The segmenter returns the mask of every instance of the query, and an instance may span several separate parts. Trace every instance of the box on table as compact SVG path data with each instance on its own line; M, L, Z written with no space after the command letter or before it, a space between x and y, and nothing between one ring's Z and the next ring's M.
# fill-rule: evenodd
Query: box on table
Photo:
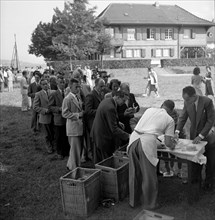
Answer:
M115 156L112 156L108 158L95 165L96 169L101 169L101 182L102 194L103 198L108 198L115 199L116 202L123 199L128 195L129 187L129 162L128 158L124 158Z
M161 214L162 213L158 213L146 210L142 210L133 220L174 220L174 217Z
M63 208L65 214L71 214L76 216L87 217L98 207L100 199L101 193L101 184L100 180L101 172L100 170L94 169L82 168L78 167L60 178L60 185Z

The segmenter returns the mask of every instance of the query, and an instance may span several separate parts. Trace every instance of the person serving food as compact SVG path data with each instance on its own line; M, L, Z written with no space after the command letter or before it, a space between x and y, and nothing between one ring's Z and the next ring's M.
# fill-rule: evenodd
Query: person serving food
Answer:
M162 104L161 108L151 108L147 109L140 119L130 137L129 143L127 149L129 157L129 204L133 207L139 205L143 205L147 209L156 209L158 206L157 201L158 187L158 183L156 171L156 167L158 162L157 153L157 137L164 134L164 142L167 147L171 149L174 149L176 142L174 138L174 130L175 124L173 118L167 113L172 110L172 100L167 100Z

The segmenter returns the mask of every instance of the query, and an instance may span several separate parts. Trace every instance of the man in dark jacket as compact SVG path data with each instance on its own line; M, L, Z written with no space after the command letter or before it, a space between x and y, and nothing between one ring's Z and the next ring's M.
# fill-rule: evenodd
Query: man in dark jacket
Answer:
M28 88L28 95L31 99L32 114L31 125L31 129L32 129L34 133L38 131L39 130L38 115L39 115L38 112L37 112L33 109L33 105L35 94L35 93L39 92L42 88L41 89L40 83L41 73L39 71L35 71L33 75L34 75L35 79L35 82L31 83Z
M117 106L124 104L125 102L128 98L127 94L121 91L117 91L113 98L104 99L100 104L96 112L96 115L93 124L91 132L91 136L95 145L95 153L96 151L95 159L95 163L97 163L111 156L118 146L116 146L116 140L121 140L125 141L129 139L129 134L123 131L119 126L119 121L117 111Z
M87 142L86 144L85 155L85 159L89 159L92 160L93 158L93 147L92 142L89 137L93 123L96 113L97 109L99 105L102 100L102 92L105 85L104 79L98 78L95 80L95 86L92 92L91 92L86 96L85 105L85 110L84 119L86 127L86 131L85 134Z
M190 138L193 142L195 144L199 143L202 140L208 141L208 135L213 126L215 122L215 112L212 100L208 97L202 96L197 95L195 90L192 86L188 86L183 89L182 95L184 100L184 106L177 125L175 133L176 139L184 126L189 117L191 123L190 132ZM215 146L214 148L215 143L208 142L205 148L205 154L207 158L206 171L206 179L205 181L206 187L212 189L213 185L214 166L215 154ZM201 184L201 170L202 166L196 163L192 163L192 173L191 180L194 185L196 183Z
M130 93L129 83L121 83L120 87L120 91L121 90L128 94L129 98L123 105L119 106L117 106L117 110L119 118L119 121L124 124L124 131L125 131L130 134L132 133L132 130L130 124L130 119L133 118L135 113L139 111L139 105L137 102L133 93Z

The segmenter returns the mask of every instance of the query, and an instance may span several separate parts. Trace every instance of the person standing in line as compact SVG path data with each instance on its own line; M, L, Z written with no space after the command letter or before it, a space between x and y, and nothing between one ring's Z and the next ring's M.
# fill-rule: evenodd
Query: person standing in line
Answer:
M28 96L27 93L28 95L28 90L27 77L28 73L25 69L22 73L22 77L20 81L20 85L22 97L22 104L21 111L25 112L29 110L30 108Z
M208 143L205 147L205 156L207 157L206 170L206 176L205 180L204 187L211 190L213 189L213 181L215 166L215 142L211 142L209 139L209 135L211 130L215 123L215 112L212 100L209 97L197 95L195 88L191 86L188 86L182 89L182 96L184 100L184 106L180 116L179 115L179 120L176 129L175 136L178 140L179 135L183 128L188 118L189 118L191 123L190 130L190 138L193 142L195 144L199 143L202 140L208 141ZM191 183L194 184L192 188L200 187L202 179L201 175L202 165L196 163L192 163ZM196 199L198 199L198 195L196 192Z
M116 145L118 144L120 140L127 141L129 138L129 134L122 130L119 125L119 121L117 111L117 106L123 105L128 98L128 95L121 91L117 91L112 98L109 98L105 99L100 103L96 112L95 119L94 119L91 131L91 135L93 143L95 146L95 163L97 163L113 155L114 152L118 146Z
M49 95L49 108L54 116L54 140L57 153L57 159L63 159L64 157L69 155L69 151L70 147L68 141L68 139L66 133L66 119L62 117L62 105L65 94L64 89L65 91L65 79L60 74L57 78L57 87L59 88Z
M124 131L125 131L130 134L132 133L132 129L130 125L130 121L133 117L134 119L134 114L138 112L140 108L138 103L137 102L133 93L130 93L130 88L128 83L121 83L120 88L120 90L128 94L129 99L122 105L117 107L118 117L119 115L119 120L124 126Z
M205 76L205 95L208 96L213 96L213 100L214 98L214 91L213 80L211 71L211 67L210 66L206 66L206 70L207 72Z
M104 97L105 98L110 98L114 97L115 93L119 90L121 82L122 81L120 81L117 79L112 79L109 84L109 86L110 92L106 93Z
M8 79L8 91L11 92L13 91L13 87L14 75L10 68L7 69Z
M8 86L8 79L7 68L3 68L4 82L4 88L7 88Z
M4 90L4 76L2 66L0 66L0 92L3 92Z
M35 71L34 73L35 81L29 85L28 90L28 95L31 99L32 116L31 123L31 128L34 134L35 133L39 131L39 124L38 119L39 113L34 110L33 107L34 100L35 96L35 94L41 90L42 89L40 85L40 79L41 75L39 71Z
M80 83L77 79L71 78L69 82L70 91L68 95L64 98L62 106L62 116L67 119L66 124L66 130L70 147L70 151L68 160L67 165L67 169L72 170L81 165L81 156L83 148L83 114L82 103L78 96L80 92Z
M105 86L105 83L103 79L99 78L98 78L96 79L95 80L95 86L91 93L90 93L86 96L85 105L85 109L84 120L86 124L86 131L85 136L86 134L86 139L88 143L86 143L85 156L86 160L94 160L93 154L94 156L94 151L92 141L90 138L90 134L97 109L102 100L102 92Z
M165 145L171 149L174 149L175 145L174 134L174 128L175 126L173 118L167 113L171 110L171 105L167 102L165 100L161 107L162 108L150 108L146 110L140 119L130 137L129 143L127 149L129 157L129 203L131 207L135 207L139 205L143 205L145 209L155 209L159 207L157 203L158 185L157 175L156 171L156 167L158 162L157 153L157 143L158 145L157 136L165 135L164 142L165 140Z
M197 66L196 66L193 71L193 76L191 78L191 83L192 85L195 89L197 95L203 96L202 89L202 83L206 83L204 82L204 78L200 75L200 68Z
M110 74L107 74L107 71L99 71L99 77L103 79L105 82L105 86L102 93L103 99L105 95L106 94L110 92L111 92L111 88L110 90L109 85L108 79L110 76Z
M52 154L54 151L54 134L52 122L52 115L50 110L48 106L49 98L50 95L52 91L49 88L49 87L48 83L46 79L41 79L40 83L42 90L36 93L35 96L33 105L33 109L37 112L39 113L39 123L42 124L45 135L46 145L47 152L48 154Z

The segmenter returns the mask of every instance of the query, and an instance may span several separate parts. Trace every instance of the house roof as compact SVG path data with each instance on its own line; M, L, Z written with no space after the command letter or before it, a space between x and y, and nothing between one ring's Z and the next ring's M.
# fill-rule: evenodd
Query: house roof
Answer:
M118 24L153 24L176 25L181 25L204 26L212 26L215 25L211 22L200 18L194 15L182 8L176 5L160 5L156 6L156 4L151 5L147 4L134 4L112 3L98 15L98 18L105 19L106 23L111 25Z

